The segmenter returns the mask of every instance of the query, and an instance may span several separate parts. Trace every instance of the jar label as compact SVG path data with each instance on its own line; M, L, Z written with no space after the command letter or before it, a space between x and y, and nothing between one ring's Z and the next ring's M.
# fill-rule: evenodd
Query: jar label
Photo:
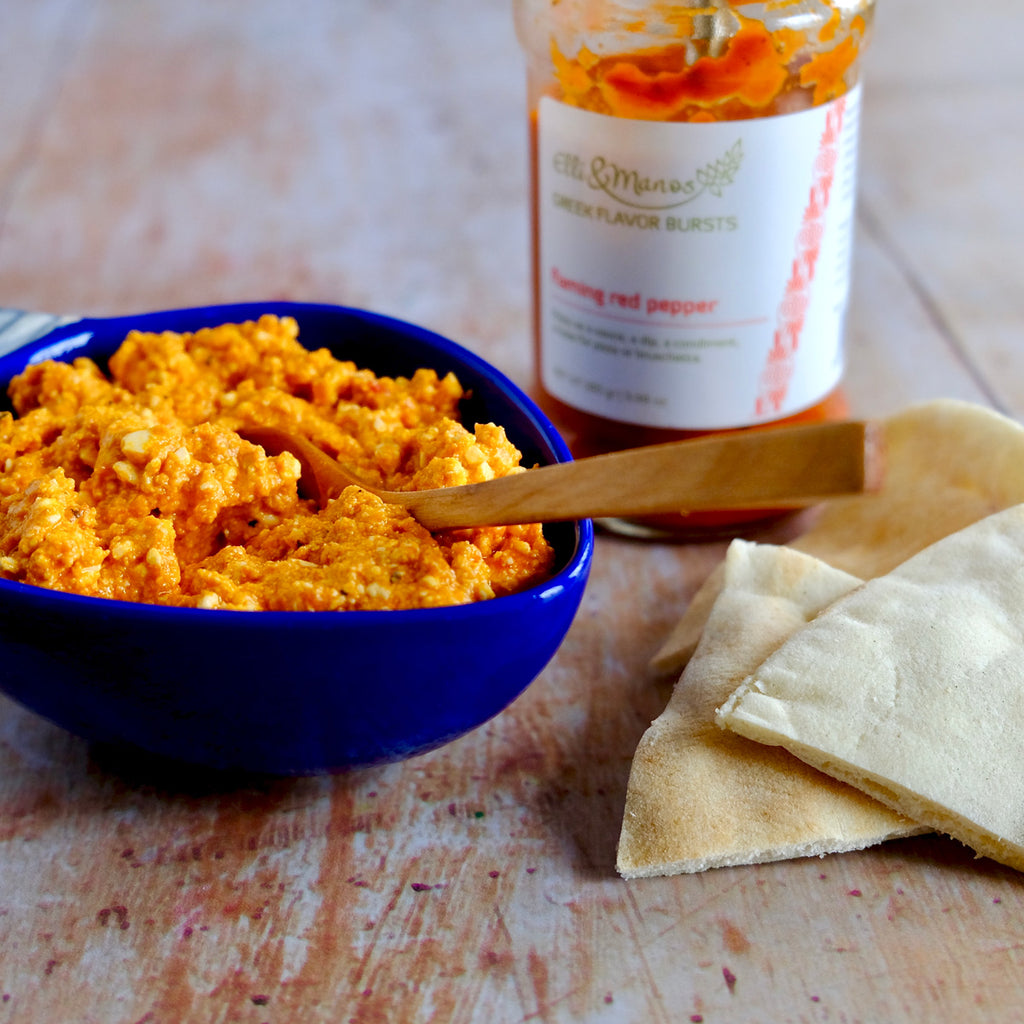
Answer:
M830 103L783 116L704 124L629 120L578 109L549 98L541 99L538 120L540 374L544 388L566 404L593 414L638 425L676 429L721 429L783 418L821 401L839 382L843 368L843 328L848 296L856 184L859 88Z

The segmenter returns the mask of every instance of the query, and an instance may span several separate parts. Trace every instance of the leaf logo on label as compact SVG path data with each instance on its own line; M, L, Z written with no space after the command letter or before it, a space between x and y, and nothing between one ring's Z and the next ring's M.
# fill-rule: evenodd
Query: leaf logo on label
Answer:
M692 202L705 193L721 198L726 187L732 184L743 162L742 140L737 140L720 158L709 163L695 173L694 177L686 180L664 177L650 177L635 169L624 168L601 156L592 159L587 183L590 188L598 189L617 202L628 207L645 210L671 210ZM668 200L661 202L651 201L656 195Z
M709 192L716 197L720 197L724 188L732 183L741 164L743 156L742 147L742 141L738 140L726 153L722 159L715 161L697 172L696 177L698 182Z

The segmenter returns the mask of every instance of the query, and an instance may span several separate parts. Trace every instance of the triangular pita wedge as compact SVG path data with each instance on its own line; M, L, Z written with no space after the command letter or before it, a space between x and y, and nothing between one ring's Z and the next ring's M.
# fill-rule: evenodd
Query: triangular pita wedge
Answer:
M994 512L1024 502L1024 427L990 409L960 401L944 399L918 404L881 421L886 470L883 488L875 494L832 500L825 504L816 523L791 546L866 580L886 573L926 546ZM678 675L693 651L721 583L720 567L694 596L676 628L652 659L652 666L663 674Z
M753 863L862 848L892 837L923 831L860 792L815 771L780 748L766 747L717 728L714 711L765 657L820 610L858 584L859 580L789 548L733 541L725 562L725 585L714 606L696 653L676 686L668 706L644 734L632 763L617 861L618 870L625 878L692 872L720 866Z
M870 582L834 604L766 660L723 707L719 720L732 730L762 742L780 744L822 770L854 784L908 816L958 838L979 853L1024 870L1024 776L1019 759L1024 742L1024 504L993 515L935 544L887 575Z

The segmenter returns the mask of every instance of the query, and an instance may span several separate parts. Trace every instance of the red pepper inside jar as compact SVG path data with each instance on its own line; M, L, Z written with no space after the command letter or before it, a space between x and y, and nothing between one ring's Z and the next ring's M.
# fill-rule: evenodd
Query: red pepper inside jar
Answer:
M516 0L517 29L527 55L532 168L534 335L538 398L578 456L726 431L843 417L848 412L841 387L856 185L860 61L871 27L875 0L779 0L773 3L643 3L627 0ZM606 524L621 532L659 536L738 531L769 516L769 512L681 514Z

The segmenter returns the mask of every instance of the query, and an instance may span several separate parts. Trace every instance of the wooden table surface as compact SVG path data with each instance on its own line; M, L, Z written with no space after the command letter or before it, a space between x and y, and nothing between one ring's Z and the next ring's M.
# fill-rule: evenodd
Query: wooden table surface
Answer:
M862 853L627 883L615 875L614 858L630 761L637 741L668 695L646 664L724 549L720 542L680 547L602 537L579 617L554 662L513 706L470 736L413 761L340 777L230 784L199 772L171 771L99 750L0 700L0 1024L16 1022L573 1021L994 1021L1024 1006L1024 878L938 836L891 843ZM233 300L283 298L359 305L420 322L477 350L523 383L530 378L523 72L506 0L292 0L133 0L0 0L0 306L97 315ZM1018 1L882 0L867 76L848 386L856 412L883 415L922 397L957 396L1024 417L1024 71L1018 55L1024 12Z

